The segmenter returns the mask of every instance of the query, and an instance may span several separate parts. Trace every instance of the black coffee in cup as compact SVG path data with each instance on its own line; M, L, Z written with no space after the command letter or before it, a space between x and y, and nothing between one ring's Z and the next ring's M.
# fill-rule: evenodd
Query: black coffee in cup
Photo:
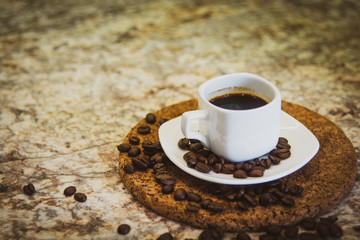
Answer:
M256 108L266 105L268 102L262 98L254 94L250 93L240 93L234 92L236 93L228 93L223 95L217 96L209 100L209 102L217 106L225 109L236 110L244 110Z

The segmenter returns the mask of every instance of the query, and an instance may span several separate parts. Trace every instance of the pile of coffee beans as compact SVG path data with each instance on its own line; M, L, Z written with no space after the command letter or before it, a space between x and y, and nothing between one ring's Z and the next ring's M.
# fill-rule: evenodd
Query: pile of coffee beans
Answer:
M259 158L243 162L239 162L235 163L218 156L210 151L211 150L205 148L201 142L195 139L181 138L178 142L178 147L183 150L188 150L183 156L183 158L186 162L188 167L193 168L202 173L208 173L212 171L216 173L232 174L234 178L238 178L243 179L249 177L262 177L266 169L270 168L273 165L277 165L283 160L289 158L291 154L290 150L291 146L288 144L288 140L284 137L280 137L277 144L276 148L269 153L266 158L259 159Z

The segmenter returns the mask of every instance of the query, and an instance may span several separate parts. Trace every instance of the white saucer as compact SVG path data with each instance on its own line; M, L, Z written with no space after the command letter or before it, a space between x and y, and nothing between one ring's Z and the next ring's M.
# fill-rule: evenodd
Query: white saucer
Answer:
M228 174L216 173L212 171L208 173L201 173L194 169L188 167L182 156L187 152L178 148L178 141L184 137L181 130L181 116L168 121L161 125L158 132L161 145L165 153L172 162L178 167L189 174L201 179L208 181L222 184L243 185L255 184L267 182L281 178L290 174L301 168L313 158L318 151L320 146L318 141L309 129L288 114L282 111L281 116L281 123L280 136L285 137L291 146L291 156L287 159L282 161L277 165L273 165L264 172L264 176L260 177L249 177L245 179L239 179L233 178L232 174ZM198 123L194 121L191 129L199 129Z

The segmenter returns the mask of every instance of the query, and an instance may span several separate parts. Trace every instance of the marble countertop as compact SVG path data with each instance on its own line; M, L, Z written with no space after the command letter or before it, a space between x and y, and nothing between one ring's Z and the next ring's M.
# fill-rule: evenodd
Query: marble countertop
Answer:
M210 77L237 72L251 72L267 78L278 86L284 100L302 105L328 118L341 128L352 142L359 162L360 156L360 63L359 38L360 2L355 0L307 1L264 0L242 1L169 1L165 0L143 1L100 1L90 0L22 1L0 0L0 215L0 239L153 239L165 232L169 232L178 239L197 238L202 231L167 219L139 204L122 183L117 167L117 146L135 124L148 113L169 105L196 97L196 88ZM360 239L360 233L353 228L360 223L360 182L358 177L348 195L325 215L337 215L344 232L343 239ZM87 195L87 202L80 203L63 195L64 188L71 185ZM115 232L120 223L128 223L132 230L124 237ZM30 182L34 184L37 193L29 197L23 193L22 187ZM234 238L234 233L226 233L226 239ZM252 239L258 239L255 232Z

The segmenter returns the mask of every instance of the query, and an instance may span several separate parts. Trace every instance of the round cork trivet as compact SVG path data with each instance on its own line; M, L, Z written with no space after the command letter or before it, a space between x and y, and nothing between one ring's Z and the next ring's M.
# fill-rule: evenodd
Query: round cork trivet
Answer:
M320 149L313 159L308 162L304 167L284 178L289 184L301 185L304 189L301 196L294 198L296 204L292 207L288 207L278 204L265 207L261 206L252 207L247 211L242 211L236 207L236 203L227 201L223 197L210 193L209 188L214 184L196 178L184 172L169 161L167 168L168 172L176 178L175 189L182 188L189 192L198 193L203 199L208 198L223 204L224 208L222 212L214 213L201 208L197 213L186 211L187 200L181 201L174 201L174 194L162 194L161 185L155 180L153 168L145 171L136 171L131 174L125 173L123 169L126 163L131 163L131 158L125 153L120 153L119 160L119 171L124 183L137 200L149 208L165 217L197 227L204 228L211 226L217 226L226 231L259 231L271 225L292 225L307 217L312 217L320 214L328 210L341 200L349 190L355 180L357 169L357 162L353 146L341 129L324 117L304 107L289 102L283 101L282 109L302 123L315 135L320 143ZM158 141L158 129L163 119L170 119L180 116L183 112L197 109L197 100L190 100L166 107L154 113L157 119L155 123L149 124L143 119L130 131L123 143L129 143L128 138L132 136L138 136L142 140ZM148 134L142 135L137 132L138 127L144 124L150 125L152 131Z

